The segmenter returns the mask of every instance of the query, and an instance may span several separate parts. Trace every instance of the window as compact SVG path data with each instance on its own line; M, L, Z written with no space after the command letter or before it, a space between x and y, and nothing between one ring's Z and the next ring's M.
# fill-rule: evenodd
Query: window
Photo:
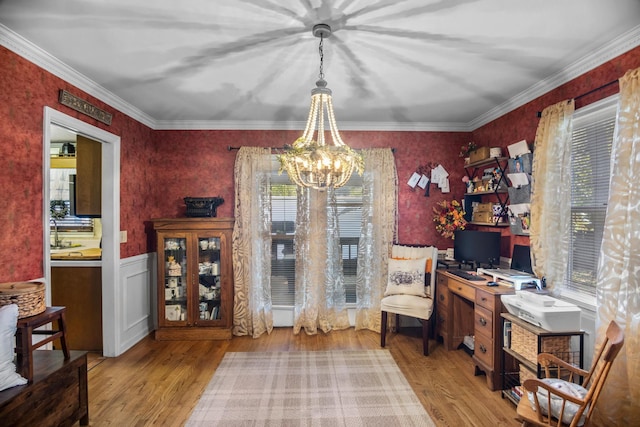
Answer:
M272 240L271 282L272 306L294 306L295 272L295 257L294 238L296 218L296 185L290 181L286 173L278 174L279 164L277 158L272 155L271 194ZM362 193L362 179L359 175L354 173L346 185L336 190L336 196L339 219L340 239L342 250L343 271L344 277L347 303L356 303L355 284L357 265L357 251L361 225Z
M55 224L52 220L51 227L51 231L54 232L57 225L57 232L80 232L93 233L94 229L94 223L92 218L86 218L78 217L68 214L64 218L55 220ZM68 213L70 210L70 200L64 200L63 202Z
M569 263L567 271L567 289L585 295L595 296L596 277L598 261L603 232L609 192L611 149L615 125L617 100L616 96L577 110L574 115L571 155L571 210Z
M63 203L68 214L64 218L55 220L55 225L52 221L50 225L52 234L55 230L56 224L58 232L78 232L93 233L94 229L94 221L90 218L82 218L71 215L70 196L70 176L75 174L75 169L66 169L52 168L50 172L50 193L51 203Z

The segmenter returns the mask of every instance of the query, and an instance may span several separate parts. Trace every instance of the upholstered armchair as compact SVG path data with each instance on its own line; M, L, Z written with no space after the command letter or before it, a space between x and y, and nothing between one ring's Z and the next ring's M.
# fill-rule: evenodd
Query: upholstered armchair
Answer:
M381 303L381 347L385 347L388 319L388 313L396 314L396 331L400 330L400 316L412 317L418 320L422 325L423 354L428 356L428 345L430 333L430 325L429 321L434 311L435 275L438 253L438 249L432 246L426 247L416 247L397 245L393 245L388 267L388 281L386 291Z

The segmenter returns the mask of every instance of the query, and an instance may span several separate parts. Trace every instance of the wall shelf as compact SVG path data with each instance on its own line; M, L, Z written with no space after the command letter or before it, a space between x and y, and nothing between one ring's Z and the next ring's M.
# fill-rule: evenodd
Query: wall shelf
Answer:
M477 191L464 194L465 201L464 206L465 211L470 212L469 208L475 202L481 202L484 196L495 196L502 213L506 214L506 207L509 200L508 187L506 172L508 161L508 157L494 157L467 164L464 167L469 180L472 181L476 178L479 171L483 172L483 166L492 166L499 171L499 177L498 182L492 184L495 186L489 191ZM490 222L472 221L473 214L466 215L467 222L474 225L498 227L507 227L509 224L504 215L502 223L497 217L494 221Z

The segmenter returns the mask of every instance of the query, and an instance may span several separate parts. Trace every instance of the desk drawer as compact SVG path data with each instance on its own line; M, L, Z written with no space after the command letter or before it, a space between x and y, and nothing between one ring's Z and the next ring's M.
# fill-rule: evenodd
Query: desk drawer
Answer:
M475 304L485 308L492 312L496 312L495 307L496 300L496 296L490 293L480 290L476 290Z
M448 287L450 291L455 293L459 295L465 299L471 301L475 301L475 288L469 285L459 282L455 280L449 280Z
M439 283L436 289L436 305L438 308L443 307L445 307L449 305L449 291L447 287L446 280L444 286Z
M479 306L476 306L474 316L475 320L474 324L476 337L480 334L485 336L493 340L493 313Z
M493 362L494 358L493 349L493 340L488 338L483 335L475 335L474 352L474 356L481 362L492 369L494 365Z
M444 338L448 338L447 328L448 324L447 320L446 311L438 308L436 315L436 325L435 325L437 333Z

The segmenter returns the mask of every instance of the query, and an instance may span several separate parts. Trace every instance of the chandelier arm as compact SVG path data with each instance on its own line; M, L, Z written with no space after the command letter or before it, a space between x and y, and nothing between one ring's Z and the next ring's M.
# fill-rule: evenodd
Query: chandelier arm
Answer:
M317 124L317 141L319 146L326 146L325 139L324 126L325 108L327 95L321 94L319 97L319 114Z
M307 145L311 143L313 139L313 134L315 129L315 125L318 112L318 99L319 95L312 95L311 100L309 114L306 126L302 136L302 138Z
M329 122L332 138L334 142L334 145L339 146L343 146L347 145L342 141L336 122L332 102L332 98L328 96L327 106Z

